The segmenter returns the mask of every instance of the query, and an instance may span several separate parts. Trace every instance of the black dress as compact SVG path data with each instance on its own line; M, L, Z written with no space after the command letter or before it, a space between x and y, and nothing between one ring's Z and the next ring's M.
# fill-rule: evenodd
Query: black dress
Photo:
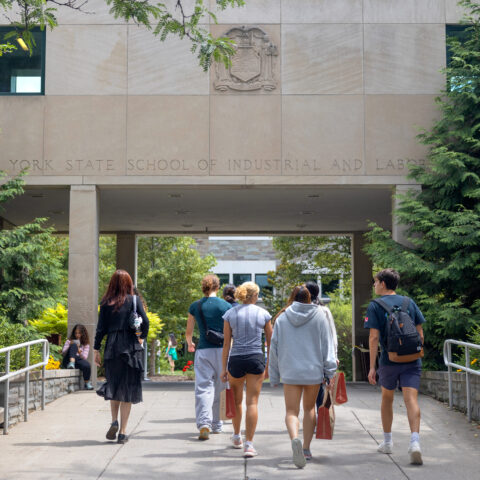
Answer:
M129 319L133 311L133 297L128 295L123 305L115 311L114 306L106 305L101 305L95 338L94 349L100 350L103 337L107 334L107 339L104 352L104 362L106 381L96 393L108 400L113 400L125 402L138 403L142 401L142 388L141 381L144 368L144 350L140 344L135 333L129 326ZM146 339L148 333L149 323L141 302L137 296L137 312L143 319L140 338Z

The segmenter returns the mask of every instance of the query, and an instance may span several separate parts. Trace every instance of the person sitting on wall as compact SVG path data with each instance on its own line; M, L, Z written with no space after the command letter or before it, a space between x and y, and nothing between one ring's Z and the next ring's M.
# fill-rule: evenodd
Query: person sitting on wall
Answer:
M82 371L86 390L92 390L93 387L90 381L91 372L91 368L90 364L87 360L90 348L90 344L88 332L85 326L81 324L74 325L74 327L68 340L66 341L62 351L63 357L62 368L73 369L78 369Z

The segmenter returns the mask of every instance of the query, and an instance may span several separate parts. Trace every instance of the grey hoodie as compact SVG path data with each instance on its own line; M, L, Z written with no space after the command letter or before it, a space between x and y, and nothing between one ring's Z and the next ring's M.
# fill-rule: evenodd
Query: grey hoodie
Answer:
M335 349L327 318L323 310L316 305L294 302L276 320L273 332L269 357L269 369L270 383L274 385L280 383L280 378L284 384L304 385L322 384L324 377L330 378L334 376L337 367Z

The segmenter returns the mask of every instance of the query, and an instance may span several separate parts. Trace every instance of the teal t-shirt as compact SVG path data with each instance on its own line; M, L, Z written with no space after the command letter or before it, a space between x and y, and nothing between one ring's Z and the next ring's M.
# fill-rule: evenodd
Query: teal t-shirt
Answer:
M198 312L198 308L203 300L202 307L203 316L207 325L210 330L214 330L219 332L223 332L224 321L222 317L226 311L232 308L231 304L222 299L215 297L208 297L208 298L196 301L191 304L189 308L189 313L195 317L199 329L200 339L196 349L217 348L222 348L222 346L214 345L207 341L205 337L205 329Z

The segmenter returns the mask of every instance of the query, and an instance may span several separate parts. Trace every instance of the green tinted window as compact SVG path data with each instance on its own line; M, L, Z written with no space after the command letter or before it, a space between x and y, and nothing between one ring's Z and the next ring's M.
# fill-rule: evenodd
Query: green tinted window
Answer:
M35 29L33 35L36 44L31 53L27 48L25 44L21 45L14 37L7 40L18 48L12 52L6 53L0 57L0 95L35 95L44 94L45 41L45 30ZM7 43L4 39L4 35L12 31L12 27L8 26L0 27L0 43Z
M245 282L253 280L252 279L252 275L250 274L233 274L233 284L236 286L238 286Z

